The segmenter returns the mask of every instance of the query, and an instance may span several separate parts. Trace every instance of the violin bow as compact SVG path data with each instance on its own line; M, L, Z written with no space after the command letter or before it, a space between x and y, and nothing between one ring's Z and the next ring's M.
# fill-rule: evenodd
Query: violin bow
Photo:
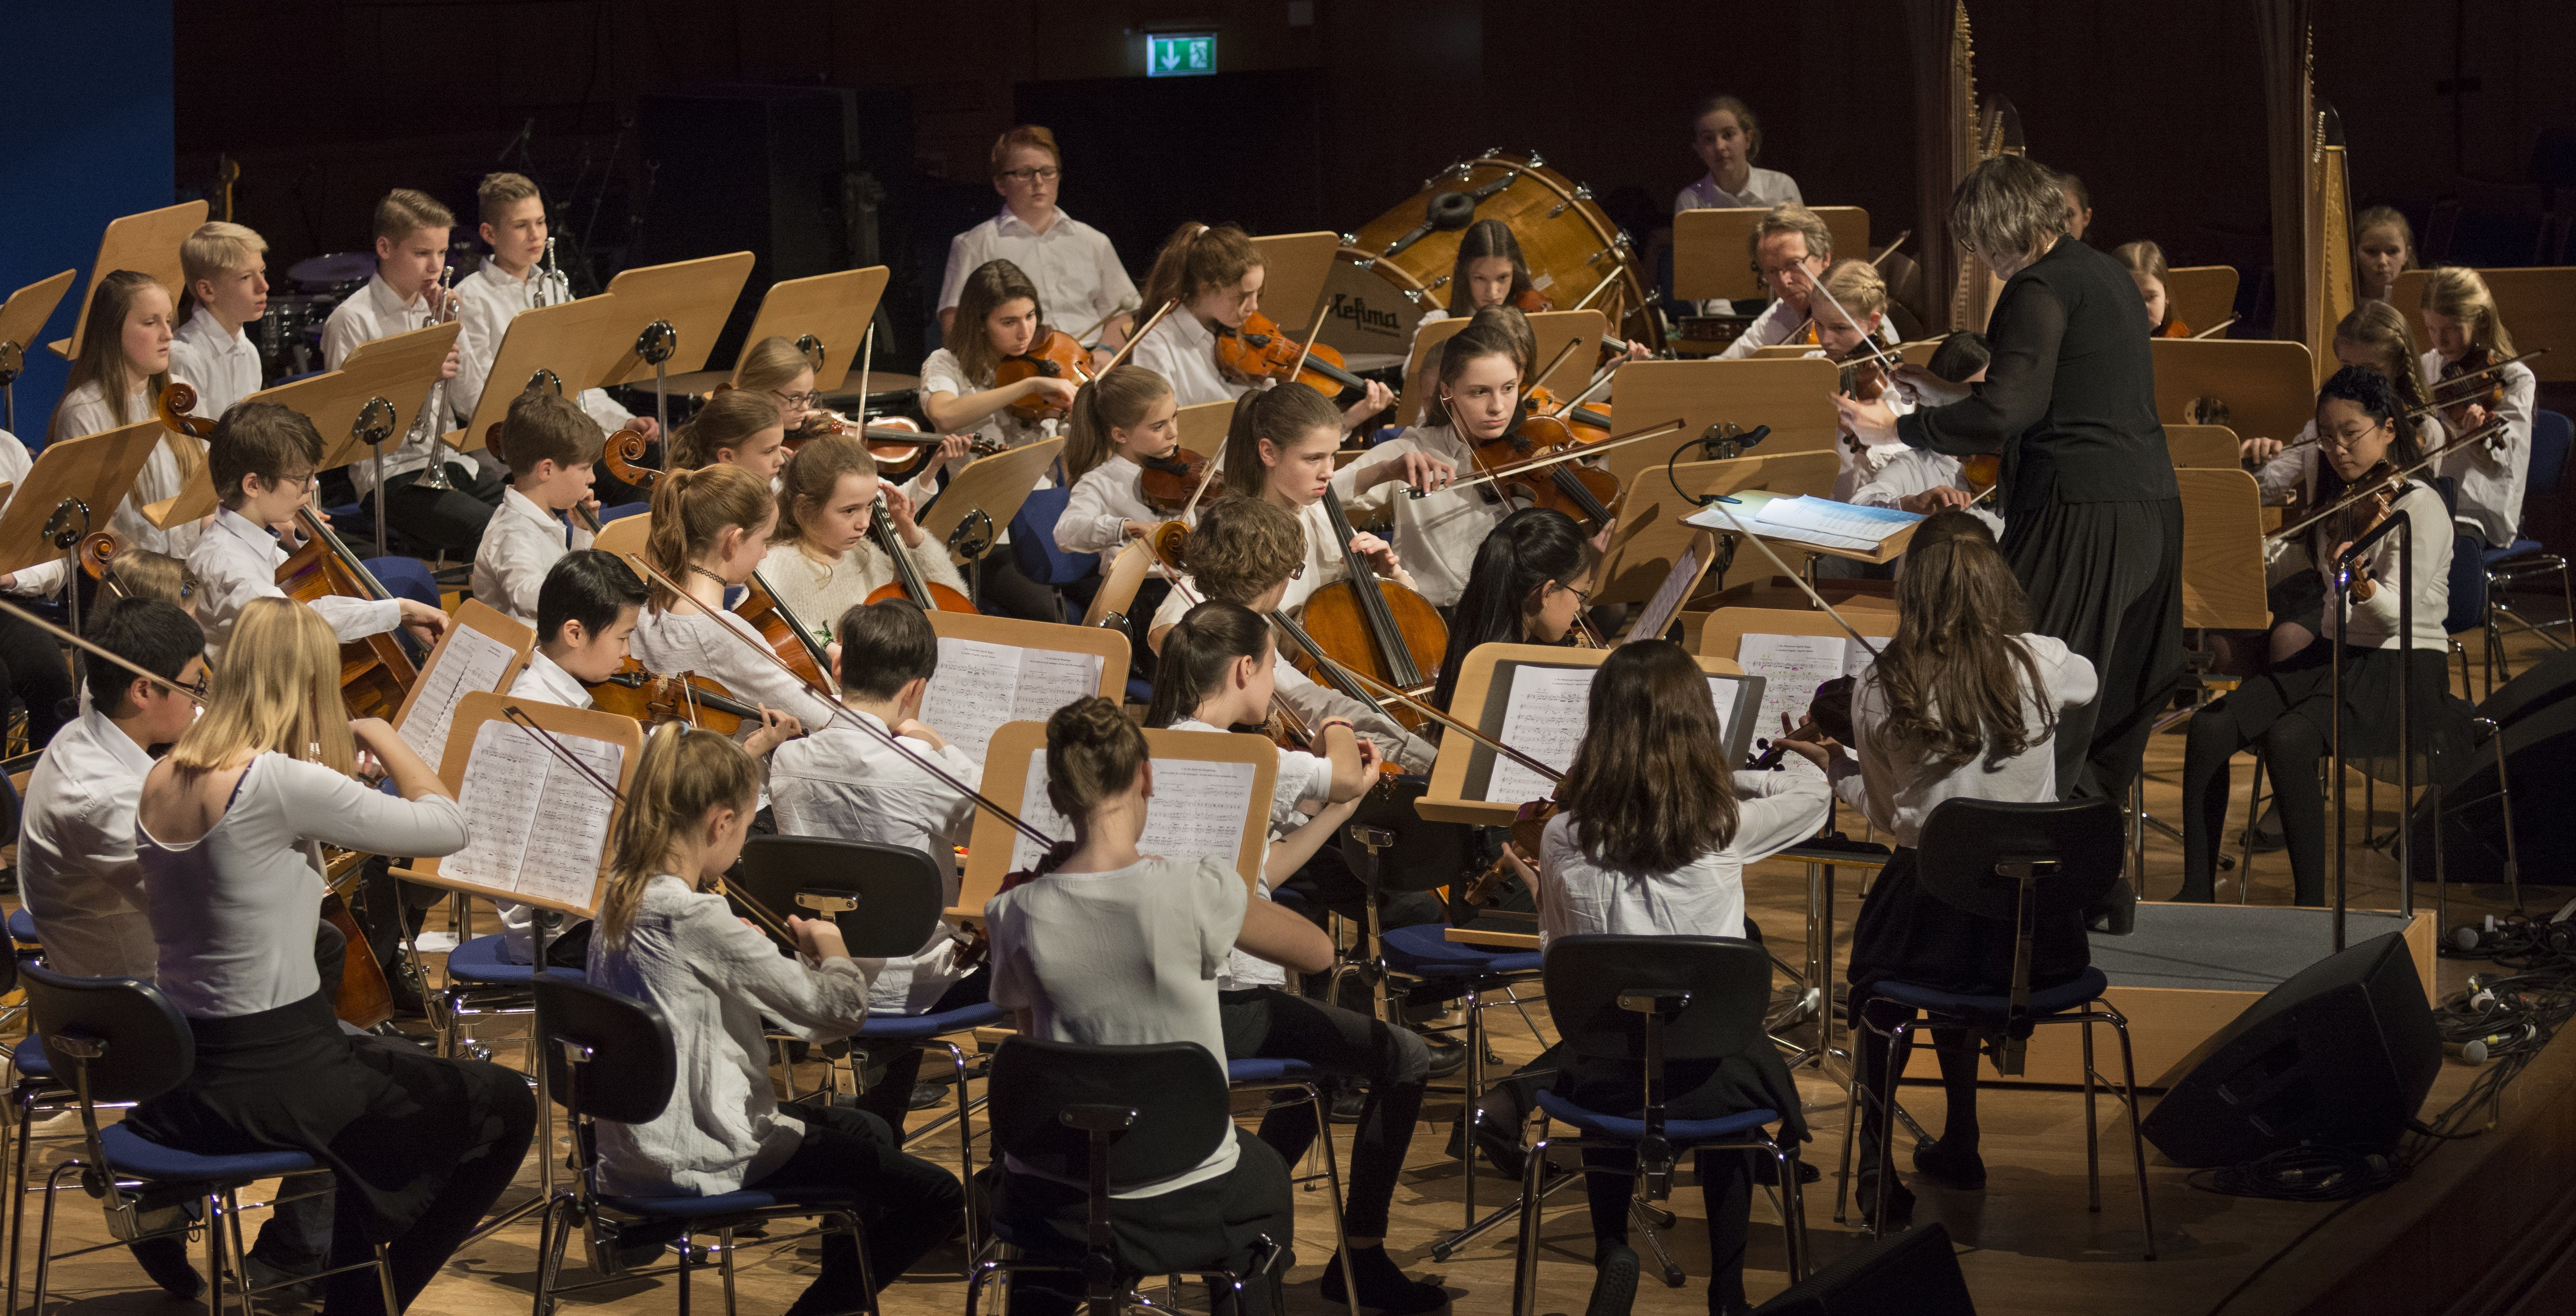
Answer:
M831 710L834 717L842 719L1004 821L1043 848L1052 849L1057 842L975 788L965 784L943 768L906 747L891 729L874 726L843 705L835 692L827 692L803 679L768 646L715 618L715 626L758 655ZM692 605L705 609L672 579L638 553L629 552L623 556L651 580Z
M1319 309L1315 316L1315 322L1301 347L1295 366L1288 376L1288 382L1295 382L1304 369L1326 318Z
M1109 363L1099 371L1097 375L1104 375L1124 363L1138 345L1177 305L1176 301L1167 300L1147 321L1144 326L1132 333L1113 356Z
M1199 483L1179 514L1179 519L1186 523L1194 513L1205 493L1222 467L1225 454L1224 447L1220 445L1217 452L1209 457Z
M1875 658L1881 655L1880 648L1861 635L1838 610L1825 600L1805 579L1802 573L1792 569L1763 538L1744 525L1728 506L1734 499L1721 495L1711 503L1740 535L1749 540L1820 609L1827 613L1847 635Z
M1308 644L1307 651L1316 662L1331 669L1365 689L1376 691L1382 701L1389 699L1399 701L1486 747L1554 781L1562 781L1564 773L1484 733L1480 729L1398 689L1351 669L1326 655L1319 648ZM1292 628L1291 635L1301 634Z
M2390 481L2401 480L2427 467L2453 449L2488 442L2506 429L2506 422L2500 415L2477 429L2457 436L2447 443L2421 456L2418 461L2397 471ZM2330 517L2384 491L2375 484L2371 487L2361 488L2296 524L2271 533L2266 540L2286 540Z
M99 645L56 625L4 598L0 598L0 610L90 654L123 668L161 688L168 693L186 697L201 708L207 705L206 698Z
M1302 719L1277 691L1275 685L1270 702L1273 712L1283 719L1293 737L1312 748L1315 738ZM1179 593L1194 607L1205 601L1186 581L1178 565L1165 558L1153 547L1149 537L1148 551L1172 573L1169 582L1173 590Z
M2544 346L2494 362L2480 369L2438 380L2427 387L2428 394L2437 395L2428 407L2445 407L2458 404L2457 400L2446 402L2437 397L2447 389L2453 389L2499 371L2508 366L2547 354L2549 348ZM2406 413L2411 415L2425 408L2415 408Z
M2239 316L2232 314L2219 323L2189 336L2196 340L2208 339L2217 334L2221 333L2238 321Z
M1581 460L1611 449L1678 431L1684 427L1684 421L1678 418L1623 435L1590 444L1574 446L1565 451L1512 464L1445 486L1449 490L1454 491L1513 477L1526 472L1562 463ZM1417 489L1413 496L1424 496Z
M1896 383L1896 371L1903 364L1902 359L1890 356L1877 346L1875 332L1861 334L1861 344L1888 375L1890 384ZM1858 328L1858 321L1854 319L1842 308L1826 286L1824 281L1820 278L1812 282L1811 293L1822 296L1827 303L1854 328Z

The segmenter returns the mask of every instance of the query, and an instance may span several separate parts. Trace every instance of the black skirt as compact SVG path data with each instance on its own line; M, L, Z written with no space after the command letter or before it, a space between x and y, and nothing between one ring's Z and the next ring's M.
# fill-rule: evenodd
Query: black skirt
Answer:
M1900 846L1872 886L1856 919L1847 978L1853 984L1852 1001L1855 1009L1867 994L1860 989L1880 980L1900 981L1959 993L2001 995L2009 990L2015 955L2015 929L2011 922L1974 916L1935 896L1918 876L1918 851ZM2036 924L2030 982L2033 989L2072 981L2089 966L2089 944L2081 913L2069 912Z
M196 1050L195 1070L182 1086L139 1106L125 1118L135 1131L156 1142L215 1155L285 1150L309 1152L334 1171L346 1204L353 1198L372 1244L391 1242L411 1226L469 1152L501 1135L503 1103L530 1100L524 1080L489 1063L436 1059L407 1042L350 1036L340 1031L330 996L318 992L303 1001L244 1016L189 1019Z
M2467 705L2452 695L2444 653L2430 648L2356 648L2342 648L2341 699L2344 757L2385 781L2396 781L2397 709L2407 699L2408 735L2418 757L2440 767L2460 762L2473 744ZM2333 642L2320 638L2297 654L2246 682L2247 687L2268 683L2286 716L2304 717L2316 727L2320 740L2331 748L2333 731L2325 716L2334 696ZM2219 702L2239 697L2233 692Z
M2094 665L2100 690L2092 704L2066 710L2056 734L2060 795L2119 794L2134 776L2155 718L2184 674L2181 586L2182 513L2179 498L2166 497L2132 502L2051 503L2011 513L1999 546L2029 598L2031 630L2060 639Z

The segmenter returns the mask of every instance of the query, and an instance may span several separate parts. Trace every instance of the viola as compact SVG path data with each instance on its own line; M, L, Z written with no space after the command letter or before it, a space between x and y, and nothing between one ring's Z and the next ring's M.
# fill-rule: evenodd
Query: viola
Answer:
M1055 378L1083 384L1094 378L1089 352L1072 335L1049 327L1024 352L1003 358L996 367L995 387L1006 387L1031 378ZM1011 404L1009 410L1016 417L1033 422L1063 415L1065 408L1041 395L1033 395Z
M925 611L976 612L976 607L967 596L946 584L927 581L918 572L893 524L890 512L881 489L871 517L870 532L893 564L896 580L871 592L865 602L871 605L892 598L906 598Z
M2168 317L2165 324L2151 336L2176 339L2193 337L2192 332L2186 323L2178 317Z
M1542 384L1527 389L1523 397L1524 426L1537 426L1540 440L1554 445L1595 443L1605 438L1613 431L1613 409L1608 406L1595 407L1578 403L1569 408L1559 405L1551 392Z
M1310 350L1280 329L1276 322L1256 311L1248 315L1240 328L1217 327L1216 358L1221 369L1235 379L1249 383L1267 379L1302 383L1336 400L1346 391L1365 391L1367 382L1346 369L1340 352L1327 344L1315 343Z
M733 611L755 628L779 659L802 680L821 685L829 663L821 640L793 612L756 571L748 582L746 596Z
M1173 451L1161 457L1141 459L1138 483L1140 497L1151 507L1160 512L1177 514L1185 510L1204 485L1210 459L1193 450L1177 446Z
M1400 689L1411 690L1427 684L1426 671L1435 671L1447 647L1447 627L1435 608L1410 588L1378 577L1365 560L1349 546L1355 533L1336 495L1328 488L1322 496L1344 561L1347 579L1323 586L1306 599L1298 619L1321 653L1335 664ZM1426 725L1419 711L1391 708L1389 714L1412 729ZM1300 667L1312 674L1317 669L1310 655L1300 655Z
M1552 798L1525 802L1518 807L1505 844L1505 848L1535 872L1546 826L1560 810ZM1470 909L1485 906L1494 899L1511 868L1507 859L1499 857L1492 864L1468 881L1461 895L1461 903Z
M629 657L615 676L585 686L598 710L632 717L649 728L674 721L728 735L734 734L745 721L758 724L763 720L759 707L734 698L719 682L690 673L657 677Z

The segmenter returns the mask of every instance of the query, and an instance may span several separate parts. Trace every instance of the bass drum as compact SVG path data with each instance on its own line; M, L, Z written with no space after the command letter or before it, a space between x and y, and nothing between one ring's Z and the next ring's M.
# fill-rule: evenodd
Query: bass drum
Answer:
M1600 308L1621 335L1662 348L1661 320L1653 312L1634 243L1593 200L1589 189L1547 166L1538 155L1511 156L1492 151L1452 165L1426 183L1421 191L1350 236L1326 285L1328 321L1320 338L1345 352L1407 353L1422 314L1445 307L1462 232L1478 218L1502 219L1521 245L1536 291L1556 309Z

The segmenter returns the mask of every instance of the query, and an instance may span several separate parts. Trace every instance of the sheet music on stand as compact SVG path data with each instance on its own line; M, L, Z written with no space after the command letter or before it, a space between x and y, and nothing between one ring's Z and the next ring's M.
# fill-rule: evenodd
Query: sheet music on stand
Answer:
M942 636L938 639L939 665L924 694L919 717L981 766L993 732L1010 721L1043 721L1065 705L1098 691L1104 663L1101 655Z
M1755 720L1754 735L1776 736L1784 713L1792 726L1803 720L1817 687L1840 676L1857 676L1871 665L1873 655L1841 636L1762 634L1746 634L1740 639L1737 658L1747 674L1765 677L1764 695Z
M1597 667L1557 667L1521 663L1512 672L1503 725L1494 738L1562 771L1570 768L1588 727L1588 700ZM1483 798L1494 803L1517 803L1553 797L1556 783L1509 757L1495 756ZM1730 743L1739 739L1733 717L1746 684L1758 678L1711 674L1707 678L1722 737Z
M507 720L493 719L476 728L458 799L472 837L466 848L442 859L439 868L451 879L511 893L552 906L588 904L605 853L614 803L596 784L560 760L543 743ZM625 749L615 743L575 734L557 734L558 742L606 781L618 781L625 765Z
M1259 773L1252 763L1168 758L1154 758L1154 793L1138 846L1141 853L1172 859L1213 857L1232 864L1242 843L1247 811L1256 808L1267 818L1267 801L1253 798ZM1040 831L1056 837L1072 837L1073 825L1054 810L1048 798L1044 748L1030 750L1025 785L1017 812ZM1017 833L1009 868L1016 871L1033 868L1043 854L1033 840Z
M394 726L404 739L428 763L443 763L449 730L457 705L475 691L502 692L527 660L535 641L534 631L474 599L463 602L398 712Z
M1268 846L1270 806L1278 765L1278 748L1264 736L1148 728L1144 732L1154 779L1154 794L1140 846L1145 854L1178 857L1206 854L1220 857L1249 887L1259 880ZM980 788L1000 806L1012 809L1043 835L1061 840L1073 839L1073 828L1054 811L1045 791L1045 727L1039 722L1014 720L996 731L989 744ZM959 903L948 911L951 917L975 921L1010 873L1032 870L1042 854L1039 846L992 812L978 811L960 883ZM1124 680L1123 666L1108 677Z

